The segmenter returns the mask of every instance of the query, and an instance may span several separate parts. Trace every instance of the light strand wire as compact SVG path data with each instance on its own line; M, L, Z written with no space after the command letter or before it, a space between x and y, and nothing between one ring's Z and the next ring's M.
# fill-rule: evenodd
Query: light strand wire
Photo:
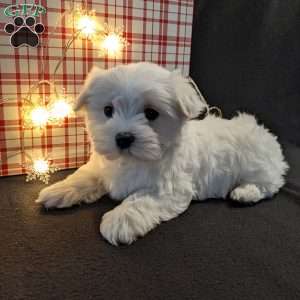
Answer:
M216 106L209 106L208 102L206 100L195 82L189 75L187 78L189 82L193 87L198 95L201 102L206 106L207 110L207 111L206 115L211 114L212 114L218 117L222 118L223 116L222 112L220 108Z
M10 101L15 101L16 103L20 102L23 104L32 104L32 93L41 85L45 84L53 87L54 93L57 98L58 94L56 86L56 82L55 78L58 70L61 64L65 58L67 53L71 46L74 42L76 38L80 35L81 31L77 30L68 41L63 50L63 53L56 65L54 69L53 76L53 83L48 80L41 80L34 84L29 87L26 97L22 97L18 99L12 98L0 98L0 106ZM20 139L20 143L21 149L10 155L6 156L5 160L8 160L20 154L24 155L27 158L32 162L33 161L32 156L27 153L25 149L25 128L24 121L21 117ZM69 13L67 9L58 19L54 28L48 36L52 37L62 19ZM43 58L41 62L42 66L41 67L41 73L44 78L45 72L45 61L44 48L49 45L49 39L43 47ZM74 12L74 6L70 12L72 13ZM4 160L0 158L0 164ZM23 168L25 167L21 162L21 167Z

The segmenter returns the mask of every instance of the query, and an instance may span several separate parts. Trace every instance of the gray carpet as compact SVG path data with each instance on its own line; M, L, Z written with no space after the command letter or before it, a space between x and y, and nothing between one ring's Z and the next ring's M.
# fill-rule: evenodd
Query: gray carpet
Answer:
M163 224L146 236L130 246L113 247L101 238L98 230L101 216L116 204L106 197L94 204L67 209L46 211L33 201L43 185L38 183L25 183L23 176L0 178L1 202L0 225L0 280L0 299L7 299L300 299L300 202L299 191L300 173L299 158L300 150L291 146L286 151L293 166L289 176L289 183L274 199L265 201L255 206L245 207L234 206L228 201L216 200L192 204L188 211L176 219ZM60 180L73 171L62 171L53 176L53 181Z

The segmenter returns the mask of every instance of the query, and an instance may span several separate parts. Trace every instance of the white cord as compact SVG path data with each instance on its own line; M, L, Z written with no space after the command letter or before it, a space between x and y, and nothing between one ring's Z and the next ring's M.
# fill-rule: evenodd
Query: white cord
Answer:
M207 102L194 80L189 76L187 78L195 90L199 97L200 101L204 103L207 108L207 111L205 117L209 114L213 114L218 117L222 118L222 112L220 108L216 106L212 106L210 107Z

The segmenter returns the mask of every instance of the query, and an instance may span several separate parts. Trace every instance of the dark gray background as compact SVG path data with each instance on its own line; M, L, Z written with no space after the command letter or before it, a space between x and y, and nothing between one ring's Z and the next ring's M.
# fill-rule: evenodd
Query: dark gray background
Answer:
M300 145L300 1L296 0L249 0L196 0L194 14L194 25L192 43L191 75L197 83L210 104L217 105L222 109L226 117L232 117L238 110L253 113L282 139L286 139Z

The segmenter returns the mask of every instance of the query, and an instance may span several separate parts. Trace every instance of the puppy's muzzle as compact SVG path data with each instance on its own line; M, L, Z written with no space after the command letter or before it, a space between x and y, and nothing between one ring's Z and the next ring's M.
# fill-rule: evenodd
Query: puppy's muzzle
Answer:
M135 138L133 134L129 132L120 132L122 133L118 133L115 138L117 146L121 149L126 149L130 147L135 140Z

